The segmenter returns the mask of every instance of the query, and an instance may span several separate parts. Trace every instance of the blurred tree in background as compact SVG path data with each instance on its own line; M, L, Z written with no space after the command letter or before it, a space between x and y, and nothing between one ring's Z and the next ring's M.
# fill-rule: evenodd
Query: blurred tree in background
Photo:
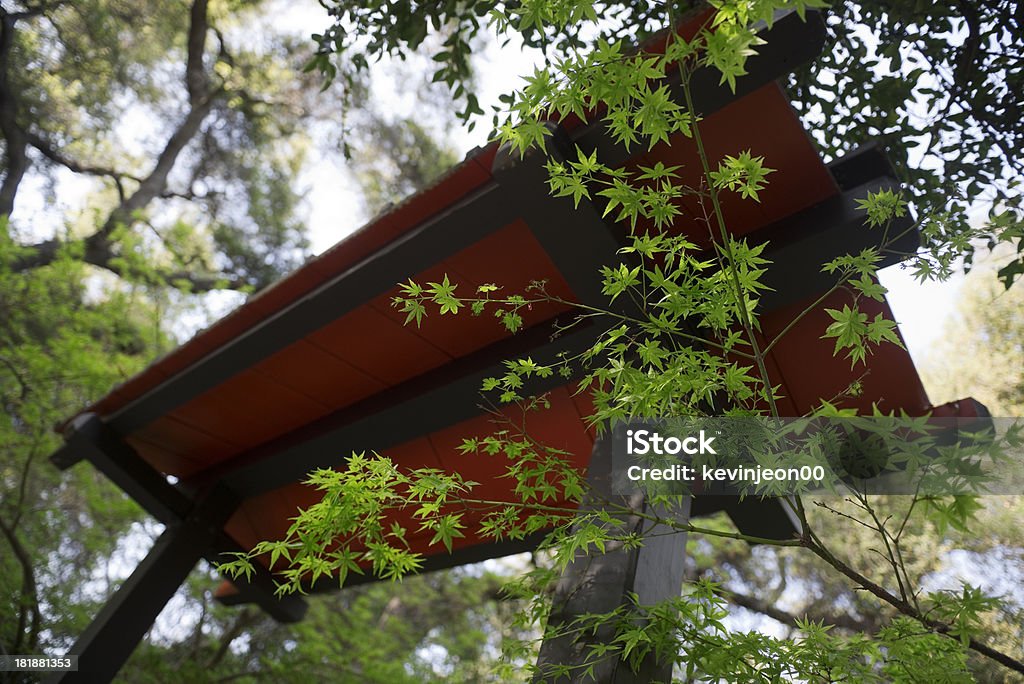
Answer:
M301 261L305 254L304 228L296 212L300 197L294 182L308 143L300 131L315 89L298 71L309 50L302 41L285 41L254 51L239 33L259 3L124 2L31 2L0 6L0 142L3 158L0 204L0 388L4 409L0 433L0 527L6 552L0 555L2 598L0 642L5 652L32 653L63 649L105 599L146 540L141 511L92 469L76 469L61 477L45 459L60 442L52 427L135 372L171 344L175 305L187 293L225 288L246 291L264 286Z
M0 597L0 645L10 653L36 653L52 646L54 635L74 633L82 627L84 618L96 610L103 593L88 588L102 583L105 566L118 541L141 516L139 509L92 469L77 469L64 478L46 459L60 441L52 427L66 416L67 410L103 393L113 384L139 369L163 340L151 303L131 291L117 292L92 302L82 296L87 284L80 261L65 255L44 268L16 274L10 267L14 248L8 236L0 236L0 461Z
M945 322L940 336L922 365L921 373L936 404L972 395L988 407L993 416L1024 416L1024 283L1019 282L1008 289L1001 287L993 276L1012 259L1012 252L1004 246L979 264L965 278L955 303L955 310Z
M28 2L19 10L3 10L3 34L0 43L0 128L3 134L4 171L0 194L0 215L11 216L7 230L21 248L9 266L17 273L45 266L70 249L86 264L143 283L203 291L219 288L261 288L303 260L305 244L303 227L295 212L300 196L293 184L309 143L302 126L316 111L313 89L296 68L309 48L298 40L260 47L258 41L247 42L246 16L257 11L260 3L123 2ZM41 226L31 219L32 202L56 203L64 171L100 181L86 186L89 197L79 211L59 225Z

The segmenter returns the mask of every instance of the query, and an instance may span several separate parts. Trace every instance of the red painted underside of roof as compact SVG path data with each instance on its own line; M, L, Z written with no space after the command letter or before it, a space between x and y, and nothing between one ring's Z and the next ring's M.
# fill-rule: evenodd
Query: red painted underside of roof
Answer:
M389 291L125 437L144 459L164 473L187 479L215 465L243 461L247 451L314 420L490 344L505 334L490 317L428 317L420 329L401 325L403 317L389 306ZM359 261L490 181L494 145L475 153L435 185L388 212L250 301L89 408L106 417ZM765 156L766 165L776 170L758 204L727 196L724 209L729 227L737 234L746 234L837 194L838 189L778 86L771 84L709 116L701 127L711 159L751 149ZM467 292L484 281L502 284L510 293L521 289L531 280L548 279L550 291L571 299L573 294L523 221L511 215L504 229L424 272L406 275L431 281L446 273ZM864 373L832 355L833 342L819 339L829 320L820 308L786 335L770 354L768 371L783 390L782 413L796 416L810 409L818 398L836 395ZM454 448L463 437L488 431L493 427L481 417L392 448L386 453L402 465L443 467L482 483L482 494L502 500L510 497L501 459L461 456ZM912 413L925 410L929 403L908 354L890 345L871 357L860 407L902 408ZM282 535L296 509L315 500L315 493L303 484L291 484L246 501L225 528L243 547ZM588 460L593 439L582 419L589 412L585 402L564 388L553 393L553 409L532 426L549 443L572 453L581 468ZM632 158L629 164L683 164L685 181L694 182L700 168L690 140L678 139ZM806 305L799 303L762 319L764 337L772 338ZM545 305L526 313L527 326L560 312L557 305ZM707 226L693 218L679 222L678 229L700 240ZM866 313L892 316L886 303L860 302ZM837 308L849 295L839 291L824 305ZM683 204L687 216L702 216L701 207ZM426 539L414 538L412 549L426 551ZM337 453L337 464L342 466L348 453ZM461 546L480 542L469 534Z
M267 318L414 228L490 180L490 170L497 148L494 143L483 149L475 150L428 189L414 195L373 220L290 274L253 296L241 306L119 386L87 409L102 416L111 414L226 343L242 334Z

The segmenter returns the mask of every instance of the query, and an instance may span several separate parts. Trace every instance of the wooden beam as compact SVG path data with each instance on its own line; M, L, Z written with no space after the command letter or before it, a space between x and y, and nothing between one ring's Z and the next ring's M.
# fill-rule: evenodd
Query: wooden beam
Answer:
M517 214L516 198L508 197L493 183L489 183L284 308L117 411L108 420L119 434L129 434L246 369L392 288L399 280L433 266L508 224Z
M547 141L545 154L536 149L519 159L507 148L498 149L492 174L500 186L508 195L525 198L519 211L535 238L555 264L580 303L597 307L608 307L607 297L602 294L603 286L600 267L617 264L624 259L618 250L627 243L625 233L613 223L604 221L599 208L594 202L582 199L577 206L566 197L552 197L548 191L546 161L564 162L575 159L573 142L559 126L549 125L551 135Z
M919 234L910 215L894 220L888 228L871 228L866 224L867 212L858 207L858 200L866 199L869 192L900 189L895 178L875 178L755 232L747 237L751 244L769 243L762 256L772 262L761 281L771 289L761 294L758 305L759 312L764 313L782 308L815 295L826 292L837 283L836 276L822 271L823 264L847 253L855 255L867 248L878 248L881 258L879 268L899 263L915 252L919 244Z
M171 483L138 455L132 447L123 442L116 432L97 415L90 413L77 416L65 436L65 444L51 456L51 461L63 470L85 458L155 518L165 524L173 524L181 521L193 505L191 494Z
M225 505L231 500L218 489L206 496L185 519L166 528L144 559L104 606L85 631L76 641L69 654L78 656L78 671L56 673L46 681L52 684L88 684L111 681L214 539L216 533L234 510L234 505Z
M214 482L204 486L217 494L207 495L220 497L215 509L213 500L208 500L203 508L197 505L195 492L200 488L171 484L117 435L113 428L94 414L84 414L75 420L66 436L67 443L50 458L62 468L79 458L84 457L137 502L149 514L169 527L181 528L188 519L203 527L213 535L199 552L200 556L215 564L225 560L223 554L241 550L237 543L222 531L224 521L211 519L209 511L237 510L239 500L232 492ZM306 610L305 602L297 596L279 598L275 594L274 580L269 571L259 565L251 579L239 586L249 601L256 603L278 621L287 623L300 620Z

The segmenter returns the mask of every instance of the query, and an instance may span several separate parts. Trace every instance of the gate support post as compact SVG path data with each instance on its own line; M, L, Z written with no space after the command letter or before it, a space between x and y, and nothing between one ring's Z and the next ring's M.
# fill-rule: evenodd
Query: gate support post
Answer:
M56 673L46 680L47 684L92 684L111 681L126 661L167 603L185 580L198 561L209 552L221 527L236 507L235 500L220 488L215 488L183 521L167 526L143 560L115 593L76 641L68 655L78 655L78 671Z
M585 555L580 552L566 569L556 585L552 609L538 659L538 672L534 682L565 682L586 681L620 684L634 684L671 681L672 663L657 662L653 654L642 662L637 673L626 662L618 658L605 658L594 665L592 679L582 677L583 671L593 659L590 645L611 643L615 633L611 625L598 628L596 633L559 634L560 629L569 625L580 615L609 612L629 602L629 594L636 594L641 605L649 605L680 596L684 577L687 532L653 524L633 514L625 520L625 529L635 531L644 538L643 546L626 550L620 542L606 543L605 553ZM640 493L629 497L612 494L612 440L609 434L595 441L587 479L597 496L626 504L634 511L650 513L654 510ZM689 521L691 499L687 496L671 511L659 510L659 517L670 517L682 523ZM568 676L552 676L556 668L573 667ZM585 504L581 508L593 508L600 503Z

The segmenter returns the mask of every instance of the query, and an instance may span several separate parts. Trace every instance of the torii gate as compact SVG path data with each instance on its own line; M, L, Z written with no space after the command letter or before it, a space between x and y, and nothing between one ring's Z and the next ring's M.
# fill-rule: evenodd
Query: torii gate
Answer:
M480 493L490 498L509 497L500 461L475 459L456 452L460 439L491 428L478 405L481 379L500 373L502 359L528 354L541 361L590 346L603 329L577 326L567 335L551 337L568 308L550 304L524 312L524 332L507 337L490 321L467 317L426 319L420 329L403 327L403 316L388 306L398 281L448 276L469 285L496 281L512 292L546 278L549 291L573 302L602 303L599 266L619 262L623 235L593 204L549 198L541 158L514 161L494 144L473 151L440 181L385 213L120 386L64 424L66 443L51 459L62 470L87 459L167 527L147 556L79 638L70 653L79 655L79 671L57 674L51 681L90 683L111 680L196 563L282 536L293 513L316 498L300 481L314 468L341 465L352 451L377 450L403 466L439 465L482 483ZM764 335L773 336L831 284L820 263L872 244L854 200L898 183L882 152L870 146L825 166L775 80L820 52L825 31L821 16L811 11L805 24L792 14L778 18L733 94L708 72L698 72L691 83L710 158L753 148L776 170L759 204L725 200L729 229L753 242L771 241L765 255L775 263L764 279L772 289L760 299ZM793 416L806 412L818 397L835 395L853 380L847 361L832 358L832 343L819 339L828 317L819 309L788 332L769 354L771 380L783 386L782 411ZM679 595L683 539L665 537L669 541L606 559L609 572L588 605L559 603L561 617L622 600L627 590L652 598ZM908 354L889 345L871 357L862 397L850 405L923 412L931 408ZM591 408L560 378L549 378L529 389L550 394L552 407L536 427L539 439L572 453L581 468L588 465L595 440L582 421ZM608 165L697 164L691 142L682 138L635 155L614 144L602 125L566 121L555 134L563 150L597 151ZM755 537L788 538L795 527L776 501L696 497L686 515L697 516L725 509L740 530ZM299 596L275 597L273 569L261 565L249 582L224 583L216 595L226 604L255 603L280 622L298 621L307 608ZM495 542L466 534L448 555L428 548L428 536L410 536L412 549L425 553L425 572L532 549L541 537ZM541 657L546 663L573 659L573 645L555 641L545 644ZM883 257L887 266L918 245L912 230ZM971 413L977 407L967 402L940 408L940 414ZM887 303L861 302L862 309L892 317ZM634 681L627 667L606 681ZM668 676L656 663L643 680ZM591 478L599 484L601 458L595 458ZM846 296L840 291L822 305L834 307ZM581 580L571 568L562 585ZM373 580L368 576L353 576L347 585Z

